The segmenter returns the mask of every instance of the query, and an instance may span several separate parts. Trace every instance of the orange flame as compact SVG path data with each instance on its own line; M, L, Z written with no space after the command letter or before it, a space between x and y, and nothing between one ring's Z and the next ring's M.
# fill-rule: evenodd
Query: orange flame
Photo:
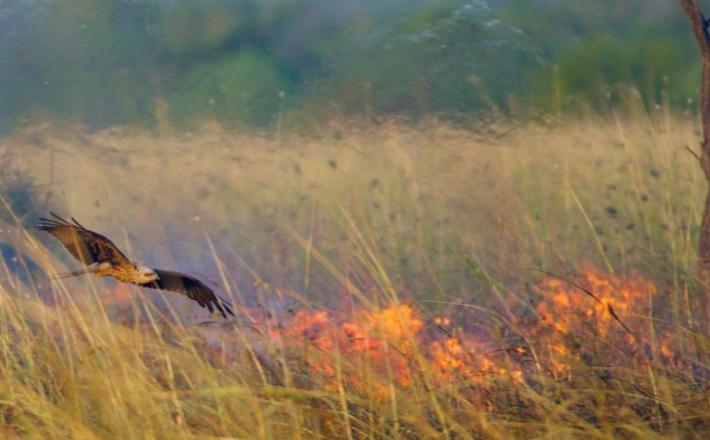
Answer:
M625 333L622 326L611 314L611 309L622 322L636 333L642 328L641 317L650 315L650 300L657 292L655 285L637 272L622 276L605 273L589 265L583 274L569 281L552 278L544 279L539 288L543 298L536 307L540 320L536 333L542 345L548 368L554 376L559 377L569 372L576 355L570 348L570 337L579 341L590 341L607 338L612 332L616 335L623 333L619 340L628 344L634 341L633 337Z
M657 293L655 285L636 272L621 276L606 273L590 267L569 282L554 278L543 279L537 289L542 297L535 309L540 319L528 325L521 324L526 337L525 345L521 346L519 340L510 344L516 348L497 347L485 342L485 335L472 335L448 317L439 314L428 322L416 308L408 304L390 304L378 310L359 309L344 319L325 311L299 310L273 334L285 347L298 351L297 356L307 364L310 374L319 375L327 386L345 386L383 400L391 395L393 384L401 388L413 387L423 379L438 384L455 384L461 380L483 386L502 379L517 384L525 382L528 375L537 372L550 375L555 378L571 378L576 364L583 360L582 351L596 349L604 355L604 344L586 344L612 338L615 345L634 343L611 314L610 309L636 334L649 327L642 318L650 314L650 298ZM658 353L670 365L678 359L672 348L672 338L663 336L659 340Z

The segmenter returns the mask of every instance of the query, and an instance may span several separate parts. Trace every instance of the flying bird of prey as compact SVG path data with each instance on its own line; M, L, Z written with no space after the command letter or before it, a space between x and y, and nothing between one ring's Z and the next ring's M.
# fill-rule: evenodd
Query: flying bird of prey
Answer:
M117 247L111 240L82 226L71 216L72 224L54 213L50 212L54 219L40 218L35 228L47 232L56 238L68 251L76 259L87 266L85 269L58 275L62 277L74 276L91 273L101 276L113 277L119 281L153 289L170 291L182 294L197 302L201 306L206 308L212 313L217 309L225 319L228 314L234 316L230 303L215 294L212 290L199 280L183 273L151 268L130 261Z

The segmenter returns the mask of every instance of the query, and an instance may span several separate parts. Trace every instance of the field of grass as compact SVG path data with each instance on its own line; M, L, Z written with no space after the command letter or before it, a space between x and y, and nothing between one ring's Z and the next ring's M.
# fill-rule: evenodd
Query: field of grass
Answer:
M114 130L94 133L50 124L28 128L0 141L1 246L0 281L0 435L4 438L552 438L704 438L710 430L710 341L698 321L698 287L694 280L697 232L706 189L699 167L686 148L697 148L699 135L694 119L660 112L627 118L589 119L528 126L503 123L475 133L437 122L330 125L309 137L233 132L209 125L192 132ZM27 226L50 210L76 217L83 225L109 236L133 258L152 266L194 273L239 305L239 317L225 322L178 295L146 291L91 277L48 283L46 274L78 267L61 247Z

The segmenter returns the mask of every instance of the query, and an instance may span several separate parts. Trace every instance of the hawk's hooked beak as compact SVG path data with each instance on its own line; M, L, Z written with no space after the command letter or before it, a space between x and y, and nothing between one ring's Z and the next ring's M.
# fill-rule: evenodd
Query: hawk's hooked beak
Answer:
M155 270L146 266L142 265L137 266L142 275L151 280L149 281L154 281L159 279L159 277Z

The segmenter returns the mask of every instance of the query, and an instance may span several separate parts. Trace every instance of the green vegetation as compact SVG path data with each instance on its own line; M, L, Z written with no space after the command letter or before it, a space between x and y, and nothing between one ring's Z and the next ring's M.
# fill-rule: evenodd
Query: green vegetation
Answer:
M689 29L676 4L662 0L611 1L465 0L426 1L394 0L384 5L376 1L311 0L295 2L283 0L137 2L133 1L71 0L29 2L17 0L3 3L0 13L0 128L6 132L21 124L47 118L83 122L90 128L137 124L150 127L168 121L178 128L216 119L226 126L255 126L271 129L307 130L325 119L354 116L419 118L433 116L463 123L495 112L526 120L541 115L586 111L589 107L604 111L631 93L641 93L647 106L666 104L680 110L695 108L686 102L697 91L698 64Z

